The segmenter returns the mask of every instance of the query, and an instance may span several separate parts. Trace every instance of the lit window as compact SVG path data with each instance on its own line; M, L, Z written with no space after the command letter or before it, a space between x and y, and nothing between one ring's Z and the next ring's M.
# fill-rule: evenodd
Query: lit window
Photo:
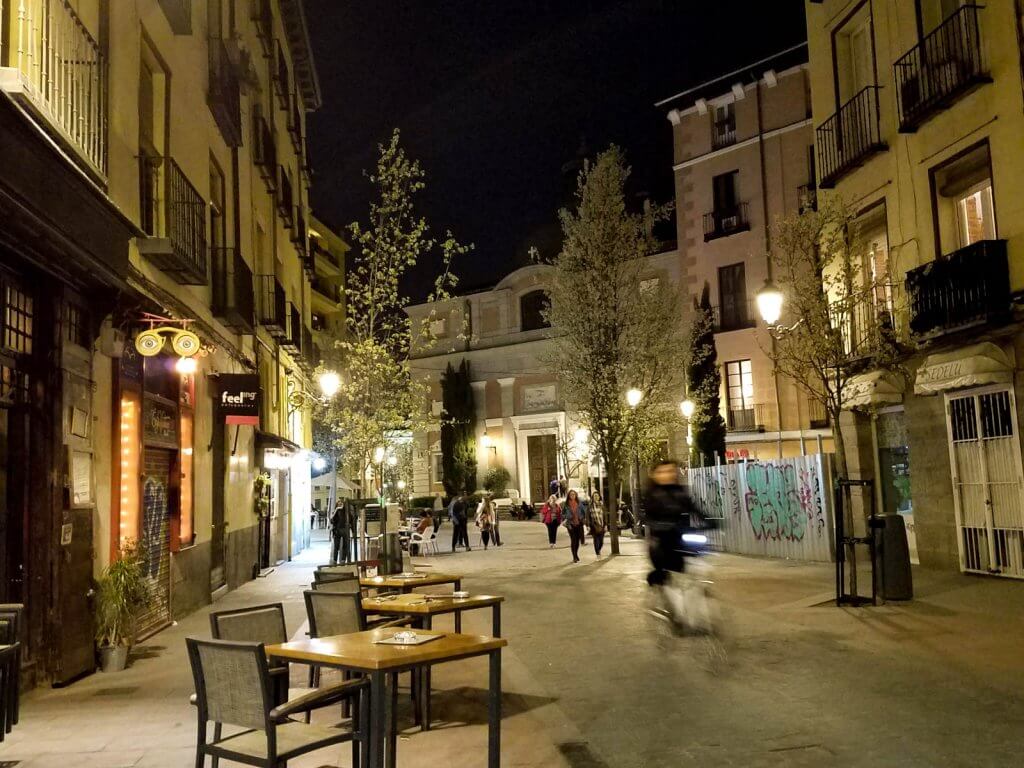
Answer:
M995 239L995 226L993 208L992 186L990 180L986 180L961 197L957 203L958 226L961 246L965 247L981 240Z

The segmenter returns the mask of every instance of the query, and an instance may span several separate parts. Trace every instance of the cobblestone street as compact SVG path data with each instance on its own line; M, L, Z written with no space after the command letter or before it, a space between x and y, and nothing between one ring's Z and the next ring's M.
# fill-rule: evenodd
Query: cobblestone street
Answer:
M718 555L715 582L724 615L721 640L673 637L649 612L642 542L625 539L621 558L595 560L590 548L579 565L571 565L566 541L549 550L541 524L502 523L503 548L416 559L417 565L465 573L467 590L505 595L504 630L510 642L504 656L503 765L584 768L648 766L858 766L1011 765L1019 762L1024 662L1020 653L1024 594L1017 583L917 571L917 601L875 608L839 610L820 604L830 596L830 567ZM187 702L192 688L182 640L188 634L208 636L206 609L139 646L130 670L118 675L93 675L62 690L36 690L25 697L20 725L0 748L0 764L12 761L21 768L194 766L195 717ZM444 724L421 734L403 708L399 761L402 766L483 765L486 741L486 664L471 660L440 667L434 673L435 714ZM282 599L293 636L305 633L301 593L314 564L326 558L326 543L320 542L294 562L224 598L217 609ZM292 763L296 766L349 765L347 752L323 752ZM467 613L465 631L487 632L489 616Z

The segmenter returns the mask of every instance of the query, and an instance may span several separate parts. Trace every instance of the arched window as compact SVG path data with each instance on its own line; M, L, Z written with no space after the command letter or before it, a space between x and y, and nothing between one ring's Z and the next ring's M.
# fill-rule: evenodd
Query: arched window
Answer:
M523 295L520 299L520 308L521 332L546 328L550 325L543 314L550 307L550 299L544 290L535 290Z

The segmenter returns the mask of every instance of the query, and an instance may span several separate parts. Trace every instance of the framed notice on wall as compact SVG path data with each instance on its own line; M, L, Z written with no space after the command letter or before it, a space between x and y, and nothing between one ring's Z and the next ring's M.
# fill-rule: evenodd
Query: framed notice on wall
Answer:
M91 483L92 477L92 453L71 449L69 453L69 478L71 502L72 507L84 507L91 506L93 502Z

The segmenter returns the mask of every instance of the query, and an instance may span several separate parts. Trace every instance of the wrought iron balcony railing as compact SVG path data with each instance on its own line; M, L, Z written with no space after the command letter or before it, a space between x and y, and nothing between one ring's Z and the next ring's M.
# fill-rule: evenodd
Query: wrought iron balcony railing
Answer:
M140 224L148 237L139 241L139 251L180 284L198 285L207 283L206 202L191 183L174 160L143 152L139 159L140 193Z
M269 331L272 336L280 338L287 334L289 317L288 312L288 304L284 287L273 274L257 274L256 278L258 323Z
M1010 313L1010 292L1006 240L982 240L960 249L947 256L907 272L905 283L910 305L910 331L915 338L922 340L1006 319Z
M963 5L894 64L901 132L913 132L930 117L953 102L979 84L992 81L985 71L979 20L981 5Z
M830 306L831 324L841 335L844 353L849 360L863 360L893 349L902 338L898 308L902 303L902 291L897 283L879 282L854 293L847 298L834 301Z
M816 142L819 154L820 188L833 188L840 177L862 164L875 153L885 148L880 129L878 86L868 86L860 91L816 129Z
M280 343L282 347L296 354L301 351L302 330L301 319L301 314L298 308L294 304L288 303L288 332L285 334Z
M277 177L278 171L276 145L271 129L263 113L261 105L255 104L253 108L253 162L258 166L260 174L267 186L269 192L277 190Z
M778 428L778 422L774 405L770 403L756 403L743 407L728 406L726 419L727 429L732 432L763 432L767 430L774 430Z
M746 296L731 303L713 306L712 311L713 325L715 333L747 329L756 327L756 304Z
M0 89L8 93L39 118L47 131L73 152L83 166L105 181L107 170L107 113L108 81L107 62L96 39L92 36L67 0L0 0Z
M704 242L749 230L750 227L747 202L736 203L732 208L714 211L704 214L703 220Z
M286 228L291 229L293 225L294 205L293 190L291 180L284 166L279 166L278 180L277 205L279 213Z
M255 23L258 37L265 56L269 57L273 51L274 36L271 0L253 0L251 18Z
M319 362L319 351L314 344L312 330L307 326L303 326L302 331L302 360L307 370L315 369Z
M213 308L214 315L220 318L230 327L241 333L252 333L254 326L254 290L253 273L237 248L232 247L211 248Z
M736 128L735 123L731 122L713 123L712 132L712 148L716 150L729 146L736 143Z
M209 77L207 101L219 129L227 144L232 147L242 146L242 130L240 97L241 89L238 75L228 53L226 46L222 39L212 38L209 41Z

